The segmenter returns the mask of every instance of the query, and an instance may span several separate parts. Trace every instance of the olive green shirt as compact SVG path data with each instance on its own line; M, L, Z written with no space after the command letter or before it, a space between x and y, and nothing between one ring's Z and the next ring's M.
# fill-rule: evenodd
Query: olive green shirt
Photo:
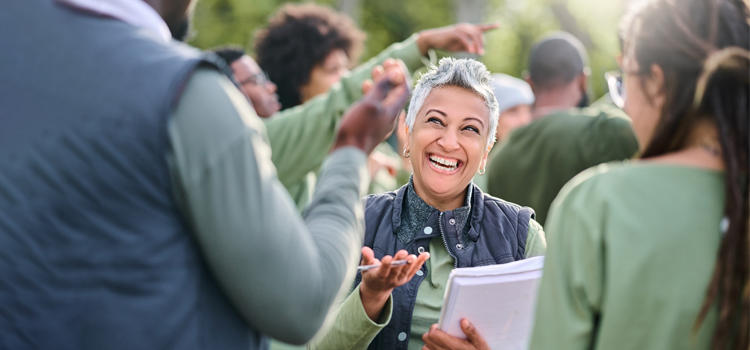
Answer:
M177 198L186 219L190 225L207 264L219 285L248 326L268 336L299 344L307 342L321 327L337 295L344 296L355 274L363 233L363 212L361 201L367 187L366 155L361 151L350 147L339 149L326 157L327 151L322 152L325 159L315 194L304 218L300 217L286 191L279 181L271 159L271 150L265 140L264 126L244 97L225 76L211 69L200 68L191 76L168 123L168 133L171 149L167 157Z
M694 335L692 328L704 299L707 287L712 275L722 233L720 227L724 205L724 180L721 172L682 166L651 163L634 162L622 164L605 164L582 173L566 185L552 205L545 229L548 233L549 247L539 291L531 349L659 349L708 349L716 318L715 312L710 312L702 327Z
M564 184L580 172L590 167L610 161L630 159L637 152L638 146L628 116L614 108L591 107L584 109L573 109L556 112L515 130L491 152L487 167L487 192L492 195L520 205L529 206L535 210L538 221L544 225L550 204Z

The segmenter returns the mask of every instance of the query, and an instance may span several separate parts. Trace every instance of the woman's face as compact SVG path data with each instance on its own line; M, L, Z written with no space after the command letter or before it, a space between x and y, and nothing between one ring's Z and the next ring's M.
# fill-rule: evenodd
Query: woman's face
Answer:
M348 73L349 59L345 51L341 49L335 49L328 54L322 63L315 66L310 73L310 78L307 84L303 85L300 89L301 98L303 103L316 96L325 93L347 73Z
M417 113L414 124L407 143L414 175L414 184L418 194L430 204L439 207L446 203L458 203L458 207L462 203L465 189L481 166L485 165L488 153L487 141L489 136L489 111L482 98L471 91L460 87L446 86L433 89Z
M623 75L623 80L625 95L624 110L631 119L634 132L638 140L640 151L643 151L649 144L660 117L665 98L662 88L664 79L662 70L656 65L652 66L650 75L639 74L639 67L637 61L635 60L633 50L627 50L621 64Z

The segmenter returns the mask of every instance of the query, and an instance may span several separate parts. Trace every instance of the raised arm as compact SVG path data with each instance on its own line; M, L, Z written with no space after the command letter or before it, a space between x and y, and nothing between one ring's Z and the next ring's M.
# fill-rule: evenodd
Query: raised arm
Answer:
M360 199L366 188L366 155L387 133L409 94L403 75L379 82L378 87L345 115L332 152L324 164L316 193L304 219L299 217L286 191L278 180L270 158L270 150L263 137L263 125L240 94L227 79L212 71L198 70L191 79L170 122L169 131L174 153L171 160L185 212L208 264L220 285L248 325L269 336L291 343L301 344L309 340L321 326L338 292L353 277L362 237L362 210Z

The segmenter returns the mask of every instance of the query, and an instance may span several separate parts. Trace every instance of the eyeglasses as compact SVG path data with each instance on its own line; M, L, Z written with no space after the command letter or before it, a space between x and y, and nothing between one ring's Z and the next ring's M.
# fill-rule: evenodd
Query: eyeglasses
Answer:
M624 108L625 94L622 72L618 71L610 71L603 74L607 83L610 98L615 105L620 108Z
M265 72L261 71L260 71L250 75L250 76L243 80L238 82L239 85L244 85L250 83L250 84L259 85L264 85L270 82L270 80Z

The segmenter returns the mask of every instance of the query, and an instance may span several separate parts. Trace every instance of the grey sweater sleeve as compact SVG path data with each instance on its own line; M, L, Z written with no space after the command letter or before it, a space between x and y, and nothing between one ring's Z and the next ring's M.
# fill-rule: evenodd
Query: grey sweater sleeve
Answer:
M286 191L277 178L269 146L265 141L264 126L244 98L224 76L206 69L200 69L193 74L169 122L169 137L173 153L167 156L173 173L176 192L206 260L222 288L249 326L269 336L289 343L302 344L311 339L323 323L337 295L345 292L354 275L363 235L363 211L360 201L367 187L366 154L354 148L345 148L332 153L324 163L316 192L304 218L300 217Z

